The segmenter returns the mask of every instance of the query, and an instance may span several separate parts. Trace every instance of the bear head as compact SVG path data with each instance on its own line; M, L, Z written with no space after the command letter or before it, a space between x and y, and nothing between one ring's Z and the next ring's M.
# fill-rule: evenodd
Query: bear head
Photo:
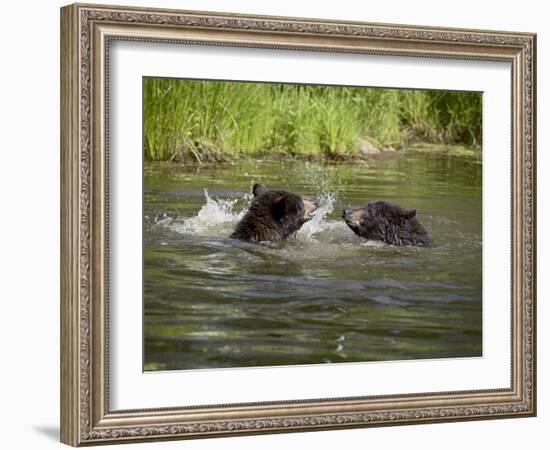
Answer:
M252 191L254 197L246 214L237 225L231 237L242 240L253 241L273 241L285 239L299 230L303 224L312 218L317 206L313 198L303 197L295 193L279 190L271 190L261 184L254 184Z
M393 245L417 245L421 246L431 244L431 239L422 225L417 218L415 209L408 209L401 206L387 203L383 201L375 201L368 203L362 207L356 208L347 208L343 210L342 217L351 230L355 232L357 235L367 239L381 241Z

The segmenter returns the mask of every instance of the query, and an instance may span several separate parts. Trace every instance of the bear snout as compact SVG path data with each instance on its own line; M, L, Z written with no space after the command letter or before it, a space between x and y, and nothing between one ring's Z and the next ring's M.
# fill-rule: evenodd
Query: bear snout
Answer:
M342 213L342 217L347 225L354 230L359 227L361 218L362 210L360 209L344 208Z
M308 197L303 197L304 211L304 219L309 220L312 218L316 211L318 207L318 203L314 198Z
M358 209L357 210L352 208L344 208L342 213L342 217L347 221L345 222L353 223L358 222L362 213L362 211Z

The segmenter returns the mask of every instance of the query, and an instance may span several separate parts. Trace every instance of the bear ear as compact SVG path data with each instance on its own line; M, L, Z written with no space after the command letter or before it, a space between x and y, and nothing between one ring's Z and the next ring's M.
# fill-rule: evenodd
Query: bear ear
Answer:
M272 206L272 212L273 216L277 221L288 215L294 216L298 213L297 208L292 199L289 195L283 195L275 200Z
M286 196L282 196L282 197L277 198L274 202L272 206L272 212L273 216L276 220L280 220L285 215L286 207Z
M253 185L252 192L255 198L256 197L266 191L267 191L267 189L263 184L257 183Z
M404 209L403 213L401 215L406 218L410 219L416 216L416 209Z

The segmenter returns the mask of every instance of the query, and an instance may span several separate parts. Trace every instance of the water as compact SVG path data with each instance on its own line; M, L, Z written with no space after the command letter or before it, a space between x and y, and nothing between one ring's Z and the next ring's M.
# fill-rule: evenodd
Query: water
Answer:
M329 164L256 161L189 169L177 164L146 164L144 209L144 370L167 370L280 365L481 356L482 299L481 258L481 164L474 160L433 151L404 153L391 159ZM252 244L227 238L251 201L250 189L256 181L271 187L319 197L321 205L314 219L303 226L294 239L275 243ZM417 209L417 215L432 236L435 244L429 248L390 246L356 237L340 218L342 208L380 199Z

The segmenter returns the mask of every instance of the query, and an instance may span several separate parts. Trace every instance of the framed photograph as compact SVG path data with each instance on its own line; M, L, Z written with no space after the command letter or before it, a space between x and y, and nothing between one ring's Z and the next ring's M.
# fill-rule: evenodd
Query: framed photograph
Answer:
M76 4L61 8L61 315L61 441L69 445L83 445L532 416L536 414L535 256L536 36L530 33L458 29Z

